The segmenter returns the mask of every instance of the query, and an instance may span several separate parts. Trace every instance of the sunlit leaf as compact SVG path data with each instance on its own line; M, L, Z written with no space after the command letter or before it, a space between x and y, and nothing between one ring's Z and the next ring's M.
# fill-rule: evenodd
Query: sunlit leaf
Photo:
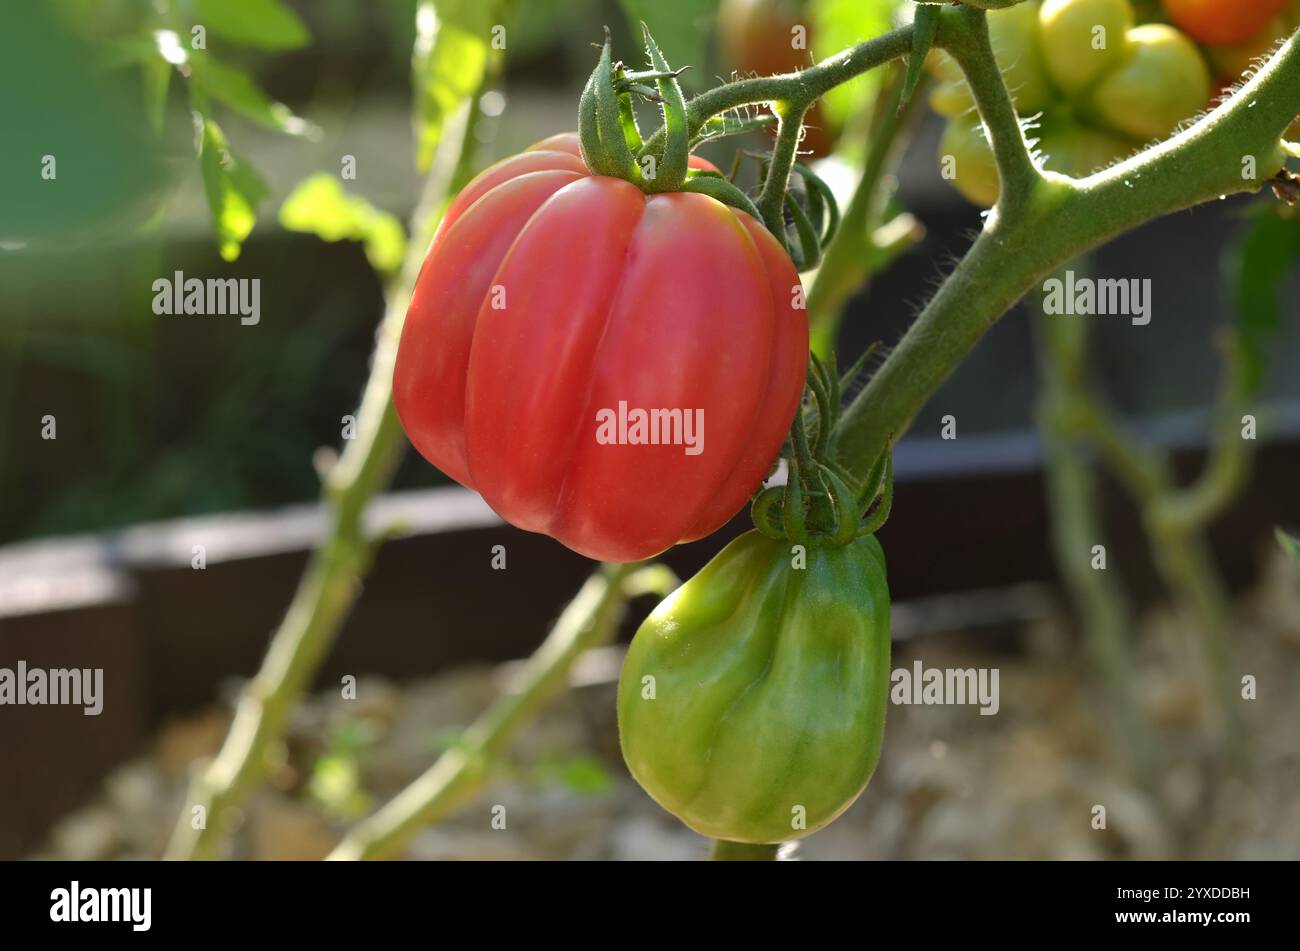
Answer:
M382 273L392 273L400 267L406 249L406 235L397 217L374 208L363 197L347 195L336 177L327 173L319 173L303 180L283 202L279 215L280 224L287 230L314 234L326 241L354 240L364 242L366 253L373 267Z
M900 5L898 0L811 0L812 26L810 33L815 59L820 60L884 33L892 28L895 11ZM881 70L875 70L831 90L823 99L823 108L832 126L845 126L853 116L862 112L879 89Z
M290 135L315 135L318 131L315 126L295 115L288 106L272 100L246 71L219 62L210 55L194 57L192 79L207 95L257 123Z
M536 780L540 783L556 783L564 786L574 792L584 795L599 795L607 793L612 787L613 780L609 772L601 762L593 757L585 755L576 755L571 757L547 757L536 767Z
M203 184L220 253L223 259L232 261L238 258L243 242L251 232L256 220L256 206L269 193L266 184L249 165L239 160L231 151L224 135L216 122L196 111L195 120Z
M422 171L429 167L448 119L479 86L485 75L491 53L494 5L484 0L422 0L417 11L417 31L412 60L412 76L415 95L415 133L417 166Z
M203 26L211 33L236 44L270 50L286 50L299 48L309 43L310 35L306 27L296 13L279 0L197 0L195 23Z

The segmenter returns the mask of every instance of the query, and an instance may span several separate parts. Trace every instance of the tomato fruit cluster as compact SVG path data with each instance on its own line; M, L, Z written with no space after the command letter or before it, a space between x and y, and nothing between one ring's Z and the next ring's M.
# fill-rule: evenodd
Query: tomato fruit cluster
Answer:
M987 14L993 48L1020 116L1042 116L1034 135L1048 169L1081 178L1172 132L1179 123L1206 106L1210 92L1210 74L1198 47L1182 32L1166 24L1136 24L1129 0L1033 0ZM939 148L941 159L950 159L953 184L972 202L986 206L995 203L999 188L996 168L969 90L956 63L944 55L933 60L940 82L931 97L932 108L950 118Z
M623 755L633 776L658 803L702 835L738 842L773 843L800 838L830 823L856 800L874 771L881 748L889 682L889 601L883 552L873 535L862 536L841 547L809 547L803 567L792 566L791 544L751 531L732 542L695 576L658 606L635 633L618 686L618 718Z
M799 277L786 250L752 217L702 194L682 192L647 195L626 180L592 175L582 160L576 134L552 137L485 170L451 202L421 269L401 337L393 380L394 405L410 440L425 458L457 482L477 490L495 511L514 526L550 535L581 554L607 561L634 561L714 532L743 506L778 454L801 398L807 363L808 330ZM692 156L693 167L712 167Z

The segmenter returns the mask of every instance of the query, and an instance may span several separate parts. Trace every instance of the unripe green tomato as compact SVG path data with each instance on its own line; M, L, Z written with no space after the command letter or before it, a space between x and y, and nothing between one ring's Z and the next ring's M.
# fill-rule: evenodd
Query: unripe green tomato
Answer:
M1210 95L1211 81L1208 69L1196 45L1177 29L1163 24L1148 24L1132 29L1128 35L1128 53L1123 63L1103 76L1089 96L1087 107L1100 123L1113 130L1141 140L1164 138L1180 124L1204 108Z
M1055 97L1040 50L1038 31L1038 4L1035 0L1014 7L990 12L987 17L990 39L999 66L1019 114L1029 116L1043 110ZM950 117L959 115L974 107L973 97L958 65L947 53L938 56L933 71L941 81L931 95L931 104L935 111Z
M1088 126L1071 119L1056 121L1046 119L1040 133L1037 148L1044 156L1046 169L1075 178L1084 178L1134 153L1139 148L1138 144L1108 131Z
M1126 33L1134 26L1134 13L1128 0L1044 0L1038 14L1042 52L1047 71L1057 88L1068 96L1073 96L1090 86L1105 73L1124 61Z
M940 141L939 156L941 175L950 181L966 199L979 206L990 207L996 202L1001 187L995 159L982 124L974 115L954 118L948 122Z
M840 548L807 548L805 567L792 567L791 545L751 531L732 542L699 573L662 602L639 628L629 649L619 684L618 717L623 755L632 774L652 798L696 832L709 837L744 843L774 843L798 838L822 828L848 808L866 786L879 758L889 685L889 601L883 553L872 535Z

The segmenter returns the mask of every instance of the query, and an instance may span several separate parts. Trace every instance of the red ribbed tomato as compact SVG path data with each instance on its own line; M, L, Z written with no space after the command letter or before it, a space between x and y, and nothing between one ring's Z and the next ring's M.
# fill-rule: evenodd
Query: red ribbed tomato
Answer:
M625 180L590 175L580 156L576 134L546 140L482 172L451 204L425 260L402 333L394 378L394 403L410 440L426 459L457 481L478 491L503 518L522 529L546 533L583 555L612 562L636 560L714 532L744 505L779 451L801 397L807 362L807 323L798 275L787 253L759 221L696 192L647 195ZM636 429L635 412L659 410L659 444L647 444L651 428ZM696 424L691 431L672 425L672 410Z

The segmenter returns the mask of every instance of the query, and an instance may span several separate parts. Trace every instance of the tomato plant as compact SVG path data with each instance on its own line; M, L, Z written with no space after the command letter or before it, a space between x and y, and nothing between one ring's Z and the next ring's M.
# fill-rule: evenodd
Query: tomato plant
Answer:
M716 530L741 508L775 459L799 400L807 358L807 326L798 275L786 251L758 221L703 194L646 194L625 180L590 174L574 134L550 138L480 174L451 204L425 260L402 334L394 376L394 403L408 435L421 454L453 479L478 491L505 520L527 530L544 532L589 557L615 561L637 560Z
M1300 151L1282 139L1296 112L1300 43L1289 41L1227 102L1165 143L1080 184L1042 170L1025 138L1028 117L1050 166L1077 173L1181 120L1182 96L1199 108L1207 78L1186 37L1167 27L1131 27L1116 3L1080 0L1006 7L1010 0L927 4L914 22L869 38L795 76L749 76L709 89L687 103L647 31L648 71L613 65L608 38L578 103L579 133L554 137L485 171L451 202L408 298L403 278L395 281L361 414L365 433L325 475L337 526L304 581L225 750L202 780L200 795L212 809L205 855L235 814L351 603L367 550L359 518L396 455L389 398L419 451L522 527L548 532L582 552L615 560L643 557L716 528L751 495L754 527L666 600L637 632L619 688L620 731L627 764L650 793L694 828L734 842L770 843L807 834L835 818L863 788L879 755L888 671L889 599L883 554L873 535L889 512L892 445L992 326L1049 275L1094 248L1161 215L1269 187L1286 199L1300 190L1285 162ZM795 160L807 112L820 96L880 66L909 56L918 65L936 47L947 108L976 106L980 122L951 123L946 136L980 172L984 199L995 204L968 251L860 389L808 356L796 261L867 274L861 260L890 250L861 227L863 206L889 196L855 194L841 228L833 195ZM600 566L523 671L517 690L494 704L445 758L346 837L335 857L392 855L421 828L461 804L525 719L555 689L581 651L613 635L627 597L665 589L662 566ZM754 196L689 153L701 140L749 130L754 107L769 108L778 128ZM1208 503L1196 486L1161 518L1181 531L1224 502L1213 485ZM627 411L679 412L681 440L656 440ZM658 104L663 125L643 139L631 96ZM1077 47L1118 10L1119 47ZM885 121L866 161L884 166L891 144ZM1141 459L1128 469L1160 484L1170 473ZM777 453L785 459L785 484L761 486ZM490 19L476 34L455 23L454 44L477 34L485 57ZM434 112L471 99L466 93L435 98ZM424 16L421 30L437 30L440 17ZM658 586L635 582L660 569ZM395 358L388 347L405 317Z
M1180 29L1201 43L1216 45L1244 44L1265 28L1270 20L1285 10L1290 0L1189 0L1164 0L1164 7L1170 18Z

